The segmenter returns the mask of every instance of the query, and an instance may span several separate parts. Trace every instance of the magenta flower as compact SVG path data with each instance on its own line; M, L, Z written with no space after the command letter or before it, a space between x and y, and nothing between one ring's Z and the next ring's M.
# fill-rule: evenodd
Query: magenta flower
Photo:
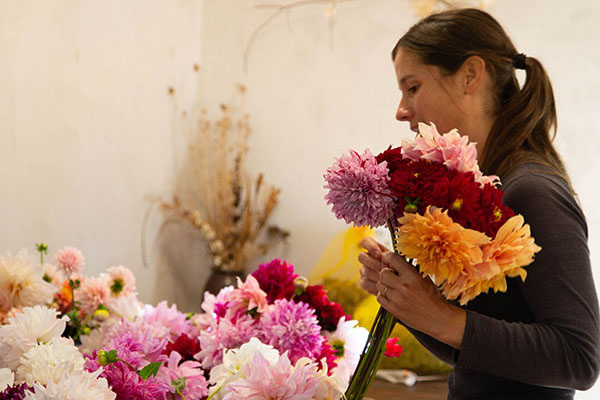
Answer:
M171 384L171 393L166 397L169 399L181 399L180 393L188 400L198 400L208 395L208 383L198 362L194 361L185 361L181 363L182 357L179 353L172 351L169 357L168 363L159 370L158 375L163 381ZM183 388L178 391L176 390L180 384Z
M226 387L228 393L224 396L224 400L252 400L265 399L288 400L310 400L314 398L320 386L322 378L315 371L315 365L311 363L292 366L286 354L282 355L273 366L264 358L260 352L256 352L251 362L246 365L246 379L235 381Z
M154 377L150 377L146 380L142 380L138 373L132 370L124 363L120 361L103 367L103 371L100 376L106 379L112 391L117 395L117 399L140 400L164 400L171 387L168 383L160 379ZM100 366L96 363L88 361L85 365L85 369L89 372L95 372Z
M60 269L61 269L65 276L70 277L71 274L79 272L84 265L85 261L83 254L76 248L67 246L57 252L55 259L55 261Z
M291 299L295 293L294 281L299 275L294 272L294 266L284 260L275 259L270 262L265 264L260 264L256 270L251 274L258 281L260 288L266 292L269 305L278 299Z
M320 334L321 328L318 324L318 321L313 309L309 307L306 303L290 301L282 299L275 301L273 305L262 315L260 320L261 326L261 333L259 338L263 343L271 345L282 353L288 351L290 360L294 363L303 356L315 360L321 353L323 338Z
M362 155L354 151L343 155L326 171L324 178L327 184L323 187L329 190L325 197L328 204L332 204L332 210L338 219L342 219L357 226L367 225L374 227L384 225L389 218L393 217L393 210L394 200L388 185L389 178L386 161L379 164L368 149Z

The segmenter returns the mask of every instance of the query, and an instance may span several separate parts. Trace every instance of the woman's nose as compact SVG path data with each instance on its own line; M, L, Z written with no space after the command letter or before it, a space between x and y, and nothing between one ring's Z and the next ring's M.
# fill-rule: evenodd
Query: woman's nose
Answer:
M410 109L406 106L405 102L401 101L397 109L396 115L396 119L399 121L409 121L412 115Z

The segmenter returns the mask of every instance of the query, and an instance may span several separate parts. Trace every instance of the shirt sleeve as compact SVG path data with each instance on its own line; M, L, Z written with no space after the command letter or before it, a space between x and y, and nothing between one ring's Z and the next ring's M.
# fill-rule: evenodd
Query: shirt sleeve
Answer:
M527 279L519 285L523 297L533 316L531 323L511 322L497 319L469 310L461 350L457 354L456 367L472 369L534 385L558 387L586 390L594 384L598 375L600 355L599 345L600 337L598 303L593 279L587 242L587 226L583 215L565 183L559 178L542 174L531 173L517 177L505 189L504 202L518 214L522 214L529 225L536 243L543 248L535 257L534 262L527 267Z

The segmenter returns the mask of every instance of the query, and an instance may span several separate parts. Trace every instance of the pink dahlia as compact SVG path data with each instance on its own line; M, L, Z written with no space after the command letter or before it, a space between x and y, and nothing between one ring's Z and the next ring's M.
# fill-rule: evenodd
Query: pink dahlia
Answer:
M294 296L295 292L294 280L300 276L294 272L294 266L284 260L275 259L270 262L265 264L260 264L256 270L251 274L259 283L261 289L265 291L267 295L267 300L270 304L279 299L290 299Z
M244 343L249 342L251 338L258 335L258 324L256 320L249 315L242 315L233 323L230 319L224 318L217 319L215 318L211 319L208 327L200 332L199 338L201 351L195 357L201 362L203 369L211 369L216 365L221 363L223 358L223 351L226 350L240 347Z
M171 383L171 393L167 395L167 399L172 400L185 398L188 400L198 400L208 395L208 383L204 375L204 371L200 368L200 364L196 361L187 361L181 362L183 357L178 353L174 351L170 354L167 364L160 369L157 376L163 381Z
M315 364L305 363L293 366L285 353L273 366L264 358L260 352L256 352L251 362L246 365L246 379L236 381L228 385L225 389L228 393L224 396L224 400L256 400L261 399L284 400L310 400L314 398L320 386L322 378L317 374Z
M61 269L65 276L70 277L74 273L79 272L84 265L85 261L83 254L76 248L67 246L57 252L55 259L57 266Z
M144 365L152 362L165 361L167 358L162 352L167 343L166 339L154 337L151 331L143 321L130 322L122 319L122 322L111 329L105 339L104 350L117 350L119 357L128 362L137 368Z
M152 376L145 380L141 379L138 373L132 370L124 363L120 361L103 367L103 371L100 376L106 379L112 391L117 395L117 399L138 400L164 400L171 387L169 383ZM89 372L95 372L100 366L96 364L86 362L85 369Z
M107 284L113 297L127 296L136 292L136 280L134 274L127 268L121 265L114 266L107 269Z
M84 280L79 288L75 290L75 300L80 303L80 310L83 316L87 316L94 312L100 304L106 305L110 298L110 292L105 280L101 278L89 278Z
M290 360L294 363L302 357L307 357L315 361L321 353L323 338L320 334L321 328L318 323L314 310L305 303L301 302L297 303L283 299L276 301L260 318L261 332L259 338L263 343L271 345L282 353L288 351Z
M242 282L240 278L237 278L238 288L229 293L226 315L235 322L235 319L251 310L253 310L259 313L263 313L268 306L266 294L260 287L258 281L251 275L247 277L245 282ZM215 311L219 316L219 310L215 307Z
M403 156L411 160L425 159L433 162L442 163L452 171L465 172L471 172L475 175L475 180L482 185L488 183L496 185L499 181L498 176L484 176L480 170L477 160L477 155L476 144L469 141L467 136L461 136L458 131L454 129L442 135L437 130L435 124L428 125L423 123L419 123L419 135L413 140L403 140L402 145Z
M394 200L388 185L389 178L387 166L385 162L378 164L376 159L368 149L362 155L354 151L343 155L326 171L324 178L327 184L323 187L330 190L325 197L328 204L332 204L332 210L338 219L342 219L357 226L368 225L374 227L384 225L388 219L393 217Z
M174 339L184 333L189 333L192 329L193 323L187 319L187 315L180 312L174 303L169 308L167 301L162 301L156 305L158 306L146 305L143 311L143 315L141 319L148 327L152 332L154 336L166 339Z

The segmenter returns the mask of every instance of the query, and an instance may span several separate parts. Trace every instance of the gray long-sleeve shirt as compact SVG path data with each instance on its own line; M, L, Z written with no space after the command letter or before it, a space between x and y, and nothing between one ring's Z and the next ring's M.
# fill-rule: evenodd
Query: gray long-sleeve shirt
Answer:
M545 167L532 163L519 166L504 182L504 203L523 216L530 226L535 242L543 248L536 256L534 262L526 268L528 274L524 283L518 278L507 278L508 288L507 293L483 294L466 304L467 318L461 350L456 350L421 333L413 331L416 337L434 354L455 368L449 379L449 399L573 399L575 389L582 390L590 388L597 379L600 366L600 331L598 302L592 275L587 238L587 227L585 219L566 182Z

